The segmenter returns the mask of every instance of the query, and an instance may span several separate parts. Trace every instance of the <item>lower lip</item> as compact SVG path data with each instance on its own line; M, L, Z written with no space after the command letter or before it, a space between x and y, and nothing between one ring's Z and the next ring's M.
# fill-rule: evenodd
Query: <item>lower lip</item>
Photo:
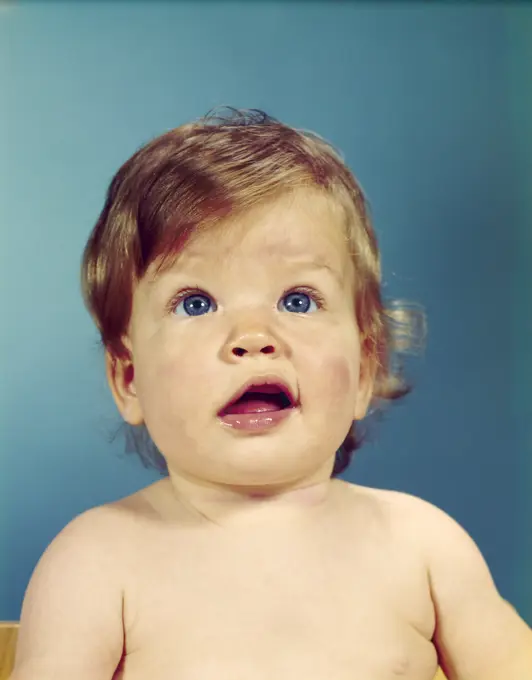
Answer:
M281 410L249 414L230 414L220 417L221 422L234 429L248 431L267 430L275 427L279 424L284 421L293 413L298 409L295 406Z

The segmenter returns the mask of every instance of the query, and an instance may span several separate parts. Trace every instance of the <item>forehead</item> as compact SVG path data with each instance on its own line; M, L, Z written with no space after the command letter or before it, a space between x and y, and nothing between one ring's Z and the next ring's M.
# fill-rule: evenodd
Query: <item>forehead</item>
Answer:
M201 268L216 263L221 266L241 265L246 261L278 266L284 264L309 262L326 267L342 275L348 263L348 245L343 214L339 206L333 204L331 200L315 193L301 191L249 211L236 218L230 218L208 232L196 235L176 258L173 265L180 268Z

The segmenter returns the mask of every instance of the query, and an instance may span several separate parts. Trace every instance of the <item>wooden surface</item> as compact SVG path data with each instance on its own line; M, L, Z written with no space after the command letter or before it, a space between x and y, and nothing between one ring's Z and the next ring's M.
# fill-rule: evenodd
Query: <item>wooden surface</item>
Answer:
M14 665L16 642L19 624L18 622L0 622L0 680L8 680L10 674Z
M19 622L0 622L0 680L8 680L14 664L16 644ZM440 669L434 680L446 680Z

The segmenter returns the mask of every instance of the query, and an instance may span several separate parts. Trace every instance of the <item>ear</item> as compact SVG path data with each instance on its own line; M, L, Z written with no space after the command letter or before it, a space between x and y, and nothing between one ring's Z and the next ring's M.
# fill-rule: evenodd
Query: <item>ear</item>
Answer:
M365 350L363 345L360 360L359 385L355 405L354 420L362 420L366 415L373 395L377 366L377 362L375 358L369 355Z
M140 425L144 422L140 403L136 391L134 379L136 374L129 349L126 358L119 358L106 351L105 357L106 365L106 373L110 389L118 409L125 421L131 425Z

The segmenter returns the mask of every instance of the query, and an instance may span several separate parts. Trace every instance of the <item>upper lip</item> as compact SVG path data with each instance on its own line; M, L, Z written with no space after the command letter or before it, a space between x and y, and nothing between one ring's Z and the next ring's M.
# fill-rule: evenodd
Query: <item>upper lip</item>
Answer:
M285 394L290 401L290 405L293 406L297 404L297 400L292 390L286 381L279 376L271 374L265 375L256 375L246 381L221 408L218 413L220 415L228 408L240 399L246 392L252 388L257 388L257 391L260 392L260 388L265 386L276 387Z

